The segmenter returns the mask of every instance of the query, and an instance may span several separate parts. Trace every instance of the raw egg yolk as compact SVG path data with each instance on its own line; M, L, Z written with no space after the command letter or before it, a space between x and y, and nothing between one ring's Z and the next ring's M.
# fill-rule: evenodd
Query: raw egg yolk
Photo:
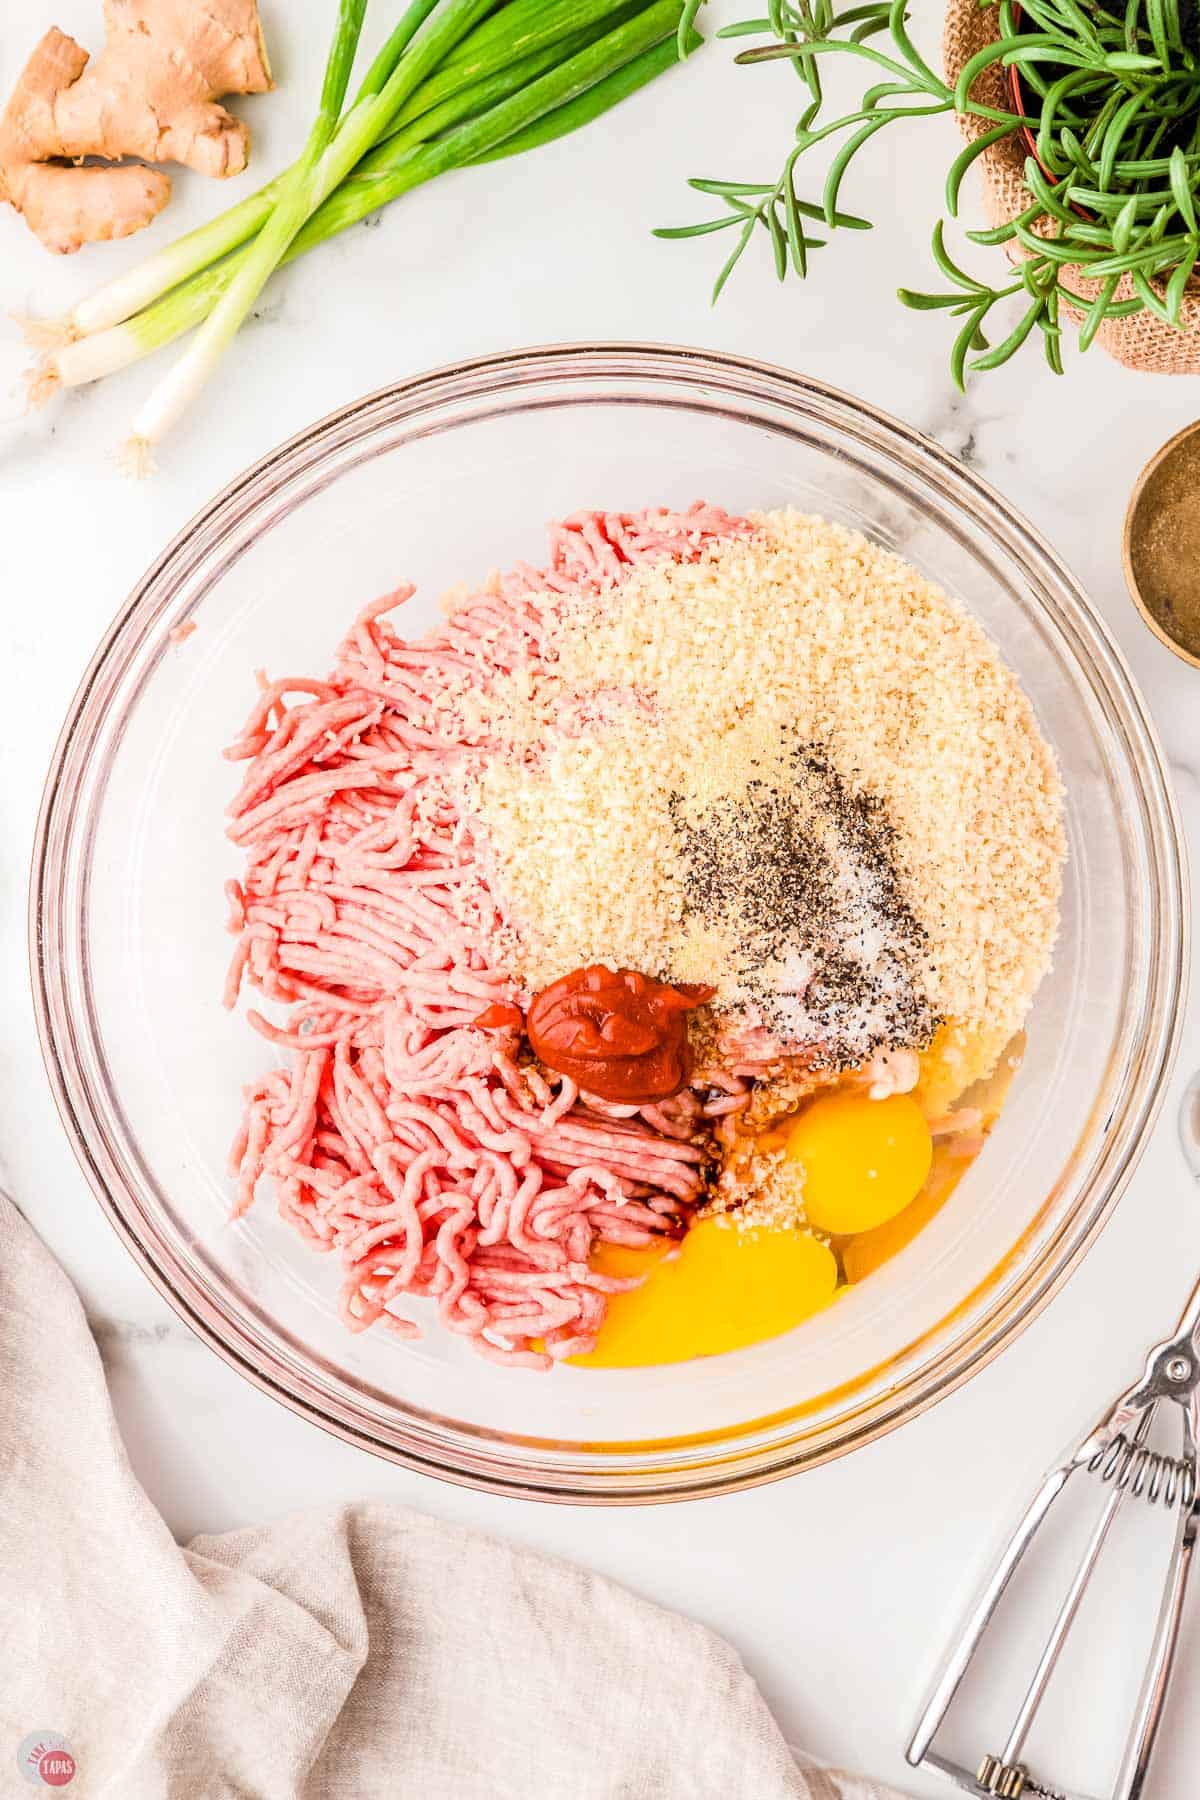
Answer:
M647 1274L641 1287L612 1295L594 1350L570 1360L591 1367L628 1367L670 1363L735 1350L789 1330L832 1300L837 1280L837 1265L831 1250L807 1232L788 1228L743 1230L715 1217L697 1222L678 1245L634 1250L600 1244L592 1253L592 1267L612 1275Z
M874 1229L895 1216L916 1198L931 1167L932 1142L926 1118L910 1095L897 1094L878 1101L856 1092L841 1092L817 1099L800 1114L788 1135L785 1156L803 1166L803 1201L809 1225L835 1235L850 1235Z
M948 1199L969 1166L969 1159L952 1155L940 1142L935 1148L930 1173L916 1199L907 1207L880 1226L849 1239L841 1249L843 1269L850 1285L860 1282L904 1249L935 1216Z

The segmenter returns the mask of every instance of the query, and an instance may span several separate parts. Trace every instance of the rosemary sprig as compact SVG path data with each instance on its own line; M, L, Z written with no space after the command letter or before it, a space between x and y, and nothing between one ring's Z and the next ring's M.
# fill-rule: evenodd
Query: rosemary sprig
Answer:
M933 233L933 259L950 286L940 292L898 291L905 306L962 319L950 353L954 379L999 367L1028 343L1039 340L1050 368L1062 372L1062 305L1083 313L1079 347L1086 351L1105 321L1147 311L1178 328L1185 295L1200 261L1200 47L1192 0L998 0L996 40L970 59L952 90L918 52L908 31L906 0L874 0L836 10L833 0L768 0L766 15L723 28L721 38L767 37L735 57L741 66L788 59L805 86L805 103L776 181L692 180L691 189L720 200L725 211L689 225L660 228L660 238L686 238L732 229L735 240L713 287L715 301L760 230L769 240L778 278L808 275L808 256L840 230L870 228L871 221L841 207L842 188L859 152L901 122L958 111L980 121L981 133L954 156L945 181L945 213L957 216L963 179L978 157L1016 132L1030 131L1037 151L1024 162L1030 204L1019 217L996 229L966 233L979 246L1008 245L1015 264L998 286L974 278L949 256L940 219ZM821 67L831 57L851 58L864 71L859 105L842 115L827 118ZM1026 111L985 105L976 98L978 79L997 65L1018 70ZM826 141L833 147L818 201L801 199L796 183L803 158ZM982 328L1016 306L1016 319L993 346ZM1082 276L1086 292L1070 285Z

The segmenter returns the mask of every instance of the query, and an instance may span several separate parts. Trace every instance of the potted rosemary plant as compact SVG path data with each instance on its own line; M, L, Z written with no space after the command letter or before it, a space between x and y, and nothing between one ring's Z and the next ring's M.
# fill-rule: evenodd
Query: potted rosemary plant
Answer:
M1200 373L1200 37L1191 0L1009 0L982 6L975 0L948 0L941 75L922 58L909 36L905 0L874 0L837 9L834 0L770 0L768 16L726 28L721 36L767 37L736 57L742 65L788 58L801 78L805 102L778 178L761 184L701 178L689 184L725 207L716 217L659 231L668 238L731 230L734 246L717 278L717 294L753 239L766 237L780 277L808 274L809 255L838 231L869 228L869 221L842 208L843 185L854 159L885 132L905 121L955 113L967 141L946 172L945 209L955 217L965 174L979 164L990 223L966 234L971 243L1008 256L1007 275L982 262L979 276L965 270L946 249L943 219L933 226L933 256L946 284L936 291L899 290L903 304L954 319L951 364L955 379L1001 366L1028 343L1040 343L1052 369L1062 372L1063 320L1075 322L1082 350L1097 341L1129 366L1171 372ZM850 112L829 117L821 71L832 57L852 58L863 70L862 96ZM802 166L823 143L833 147L819 198L801 198L797 185Z

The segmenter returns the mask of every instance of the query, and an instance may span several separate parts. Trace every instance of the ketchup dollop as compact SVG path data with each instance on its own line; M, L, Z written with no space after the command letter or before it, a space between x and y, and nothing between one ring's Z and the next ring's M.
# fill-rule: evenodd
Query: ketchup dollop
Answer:
M625 1104L646 1103L667 1098L685 1086L693 1069L685 1015L711 998L714 989L687 984L665 985L636 971L596 965L574 971L536 994L527 1012L526 1031L533 1050L544 1064L601 1098Z

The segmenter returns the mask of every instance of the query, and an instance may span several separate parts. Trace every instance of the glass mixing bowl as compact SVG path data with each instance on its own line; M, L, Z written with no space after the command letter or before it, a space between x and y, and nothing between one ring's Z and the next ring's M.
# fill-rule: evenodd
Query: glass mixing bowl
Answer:
M1160 751L1125 666L1088 602L1047 546L993 491L939 447L871 408L804 377L731 357L638 346L587 346L493 357L390 387L321 422L239 477L172 542L132 595L88 668L53 759L38 835L32 898L33 974L45 1056L64 1121L90 1182L125 1243L180 1314L249 1379L327 1429L414 1468L514 1494L588 1502L653 1500L712 1493L810 1467L894 1428L963 1381L1024 1327L1076 1265L1123 1189L1150 1128L1173 1054L1186 962L1181 839ZM1059 948L1029 1023L1027 1055L998 1127L950 1202L908 1250L795 1332L726 1357L633 1372L561 1369L546 1377L491 1366L436 1327L415 1346L378 1331L351 1338L333 1313L339 1270L280 1223L268 1194L234 1227L225 1162L243 1083L272 1063L272 1050L218 1004L228 953L221 882L239 866L221 819L237 775L219 754L249 707L254 671L322 673L352 612L403 578L420 583L404 627L426 623L450 583L541 552L543 522L584 506L683 505L700 497L735 511L792 504L847 522L894 549L971 607L1019 675L1060 758L1068 794L1069 855Z

